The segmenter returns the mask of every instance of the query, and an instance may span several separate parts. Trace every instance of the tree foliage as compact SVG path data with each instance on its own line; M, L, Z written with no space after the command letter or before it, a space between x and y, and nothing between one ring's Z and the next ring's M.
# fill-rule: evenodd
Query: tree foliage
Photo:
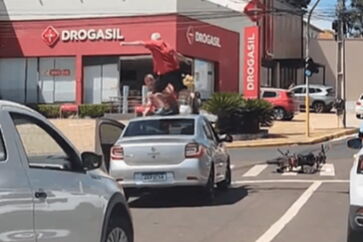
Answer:
M363 9L363 0L351 0L352 7L360 8Z

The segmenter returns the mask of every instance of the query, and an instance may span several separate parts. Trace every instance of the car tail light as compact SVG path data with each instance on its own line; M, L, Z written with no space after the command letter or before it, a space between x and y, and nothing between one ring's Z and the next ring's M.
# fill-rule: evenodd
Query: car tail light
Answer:
M357 100L356 105L360 106L361 104L362 103L358 101Z
M124 158L124 150L122 146L120 146L116 145L111 148L111 159L116 160L123 160Z
M185 157L188 158L197 158L202 156L204 152L204 147L196 143L190 143L186 145L185 150Z

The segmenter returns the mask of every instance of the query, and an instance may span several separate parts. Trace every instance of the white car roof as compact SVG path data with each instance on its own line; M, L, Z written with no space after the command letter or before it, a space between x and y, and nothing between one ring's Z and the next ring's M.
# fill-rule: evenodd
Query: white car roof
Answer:
M32 109L26 106L25 105L10 101L0 100L0 108L2 109L6 107L14 108L19 109L30 112L36 115L38 114L39 116L39 113Z
M168 119L195 119L203 117L200 115L195 115L189 114L191 115L177 115L159 116L155 115L153 116L139 117L131 119L130 122L134 121L147 120L151 120Z
M321 88L325 89L332 88L331 86L326 86L319 84L309 84L309 88ZM303 87L307 87L306 86L305 84L301 85L298 85L291 88L292 89Z

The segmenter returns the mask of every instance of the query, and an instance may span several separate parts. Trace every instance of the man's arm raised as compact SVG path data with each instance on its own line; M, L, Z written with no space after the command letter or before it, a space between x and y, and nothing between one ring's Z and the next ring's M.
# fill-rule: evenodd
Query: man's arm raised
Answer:
M185 64L191 65L192 63L192 61L188 58L185 57L185 56L178 52L176 52L176 54L175 54L177 59L180 61L187 63Z
M145 46L145 42L143 41L133 41L131 42L120 42L120 45L123 46Z

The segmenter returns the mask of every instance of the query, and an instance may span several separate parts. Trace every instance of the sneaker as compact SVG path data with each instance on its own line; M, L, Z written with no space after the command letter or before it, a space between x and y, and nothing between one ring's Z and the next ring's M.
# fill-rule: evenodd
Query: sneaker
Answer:
M157 110L154 112L154 115L162 115L163 112L165 112L165 109L161 108Z
M174 115L175 113L176 112L171 109L167 109L169 110L163 110L165 111L161 113L163 114L159 114L165 116L171 115Z

